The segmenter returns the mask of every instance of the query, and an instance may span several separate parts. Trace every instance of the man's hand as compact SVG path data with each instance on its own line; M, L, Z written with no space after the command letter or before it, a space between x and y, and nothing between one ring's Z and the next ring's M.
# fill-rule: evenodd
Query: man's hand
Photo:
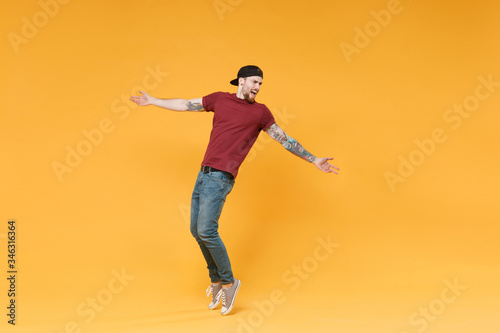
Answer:
M332 160L334 159L325 157L323 158L316 158L314 162L313 162L318 169L324 172L329 173L333 173L338 175L337 171L341 170L337 167L332 165L327 161Z
M141 106L145 106L153 104L152 103L153 98L145 92L141 91L138 91L143 95L141 96L131 96L130 100Z

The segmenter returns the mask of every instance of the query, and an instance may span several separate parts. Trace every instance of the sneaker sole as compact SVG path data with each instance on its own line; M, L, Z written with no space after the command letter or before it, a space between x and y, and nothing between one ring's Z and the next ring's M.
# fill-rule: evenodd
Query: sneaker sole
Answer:
M217 308L220 303L220 298L219 301L215 304L211 306L208 306L209 310L213 310Z
M241 287L241 282L240 280L237 286L236 290L233 296L233 299L231 300L231 304L230 308L229 308L224 312L221 311L221 314L224 315L228 315L231 311L234 305L234 301L238 292L240 287Z

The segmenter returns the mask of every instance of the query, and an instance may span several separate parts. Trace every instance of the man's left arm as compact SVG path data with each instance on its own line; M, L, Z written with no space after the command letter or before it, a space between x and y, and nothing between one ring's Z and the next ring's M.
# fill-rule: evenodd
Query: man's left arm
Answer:
M276 141L280 143L283 147L295 155L307 161L312 163L320 170L327 173L333 173L338 174L339 168L332 165L327 161L333 160L333 158L327 157L319 158L313 155L309 152L297 141L291 137L286 134L276 123L275 123L265 130L268 135Z

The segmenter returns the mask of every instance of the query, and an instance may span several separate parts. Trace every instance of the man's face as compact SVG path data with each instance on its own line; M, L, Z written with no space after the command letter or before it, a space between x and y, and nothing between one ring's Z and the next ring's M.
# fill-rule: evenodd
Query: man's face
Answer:
M250 103L254 103L255 102L255 98L260 89L260 88L262 84L262 78L259 76L253 76L251 77L241 78L239 82L243 81L243 85L241 91L245 99L246 100Z

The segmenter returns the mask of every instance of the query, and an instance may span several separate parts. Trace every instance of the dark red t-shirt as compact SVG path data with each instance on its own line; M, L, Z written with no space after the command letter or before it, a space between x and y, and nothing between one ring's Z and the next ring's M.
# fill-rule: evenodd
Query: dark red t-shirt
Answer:
M203 160L202 165L209 166L232 174L236 178L240 166L256 140L261 130L265 130L272 125L275 121L271 112L265 105L256 102L252 104L243 99L238 98L235 94L224 92L217 92L203 97L203 106L205 110L214 112L213 125L208 146Z

